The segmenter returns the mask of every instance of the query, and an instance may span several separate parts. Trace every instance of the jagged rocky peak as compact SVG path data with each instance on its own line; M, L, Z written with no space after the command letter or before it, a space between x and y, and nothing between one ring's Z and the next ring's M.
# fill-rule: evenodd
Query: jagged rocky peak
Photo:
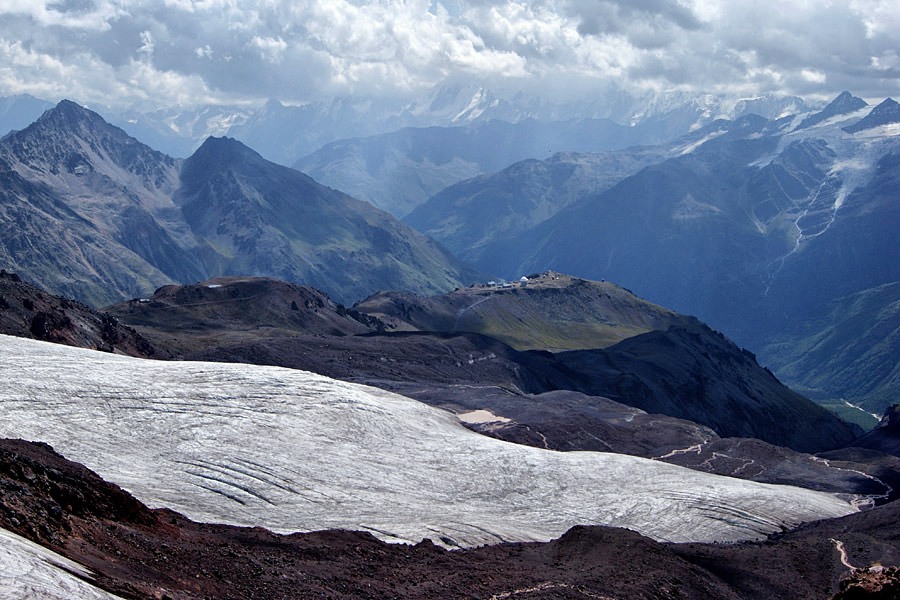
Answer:
M820 111L812 114L805 118L801 123L797 129L801 129L813 126L821 122L833 117L852 113L865 107L869 104L860 98L853 96L849 91L844 91Z
M157 187L167 180L165 171L175 163L174 159L152 149L133 138L121 129L105 121L99 114L69 100L62 100L53 108L48 110L35 122L23 130L14 132L4 139L0 150L33 171L56 174L67 173L82 176L98 170L103 171L102 163L108 163L143 178L147 187Z
M287 107L278 100L274 98L269 98L265 103L257 112L257 114L262 115L269 113L275 113L283 111Z
M852 95L849 91L844 91L825 107L822 112L829 111L835 114L840 114L863 108L868 104L862 99Z
M32 125L18 133L19 137L32 136L51 135L57 137L62 142L76 138L92 142L103 140L108 140L102 146L108 146L110 140L125 144L138 144L137 140L129 136L122 130L110 124L97 113L76 103L69 100L62 100L53 108L47 111L36 121Z
M192 156L185 161L182 171L182 177L190 178L193 173L204 173L226 169L237 163L249 165L254 164L261 165L267 161L256 152L241 142L233 138L209 136Z
M843 128L847 133L855 133L880 126L889 124L900 123L900 104L891 98L887 98L875 107L872 110L868 115L853 125Z
M105 120L97 113L70 100L64 99L58 103L55 107L45 112L38 120L36 124L59 126L64 126L70 129L74 127L86 128L94 126L108 126Z
M204 142L194 155L211 153L224 155L227 157L236 154L242 155L255 154L251 149L241 142L233 138L225 136L220 137L210 136Z

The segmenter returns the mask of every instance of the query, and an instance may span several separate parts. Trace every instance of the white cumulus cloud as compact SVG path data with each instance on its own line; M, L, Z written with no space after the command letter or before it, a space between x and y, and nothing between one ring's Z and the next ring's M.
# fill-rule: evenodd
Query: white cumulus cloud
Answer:
M270 97L296 103L340 95L413 96L446 78L468 79L481 84L540 89L552 80L554 93L579 93L610 82L630 90L667 89L745 94L780 92L828 99L845 89L867 98L882 98L895 92L900 81L900 6L893 0L795 0L744 2L721 0L409 0L256 0L72 0L42 1L0 0L0 46L9 58L0 65L0 95L27 92L53 99L65 96L114 104L215 101L259 103Z

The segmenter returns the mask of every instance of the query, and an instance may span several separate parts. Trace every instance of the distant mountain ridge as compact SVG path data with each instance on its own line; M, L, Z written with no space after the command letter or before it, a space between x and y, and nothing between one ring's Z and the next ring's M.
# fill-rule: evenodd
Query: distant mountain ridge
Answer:
M566 110L553 111L536 100L529 102L522 98L523 106L500 100L485 89L457 86L438 90L427 109L417 105L415 110L438 120L438 125L426 127L406 127L392 132L340 140L328 144L292 163L294 167L310 174L318 180L367 200L399 217L403 217L448 186L476 176L488 175L521 160L546 158L548 154L620 151L631 146L664 144L727 116L740 117L755 114L781 117L788 110L801 112L809 107L798 98L760 98L739 100L730 106L724 99L711 96L676 95L629 100L622 106L605 106L600 99L593 109L588 106L571 106ZM467 105L462 102L468 93L472 94Z
M428 239L372 206L320 185L302 173L270 163L238 141L211 137L188 161L177 160L150 149L92 112L65 100L28 127L0 140L0 192L4 197L1 219L0 263L51 290L99 305L145 294L164 283L200 281L218 275L268 275L315 285L347 303L385 288L438 292L468 283L479 275Z
M482 174L495 172L521 160L543 158L560 151L579 153L615 150L635 145L661 141L653 127L627 127L606 119L573 119L551 123L528 120L511 123L496 120L452 127L405 128L395 132L334 142L295 162L294 167L329 185L346 191L398 216L402 217L448 186Z
M619 152L606 152L597 154L559 153L548 159L520 161L493 174L476 177L450 186L430 198L404 217L404 222L437 239L455 253L473 262L482 260L481 254L495 242L528 231L563 209L593 194L610 187L622 179L662 159L666 153L657 149L633 149Z
M512 124L530 120L542 123L559 123L572 120L609 120L625 127L640 126L656 133L656 142L669 140L721 118L736 118L753 112L774 119L788 113L799 114L815 108L818 104L791 96L766 95L750 98L736 98L717 94L657 93L635 96L613 85L576 101L560 101L524 92L487 88L474 83L442 82L414 99L348 98L342 97L299 105L284 103L274 98L255 108L243 106L183 106L159 107L152 111L92 106L109 121L145 143L171 156L183 158L193 153L208 136L233 136L271 160L286 166L334 141L388 133L406 127L462 127L497 120ZM0 98L0 137L9 130L23 128L55 103L24 96ZM23 112L4 129L3 103ZM571 148L554 148L563 152Z
M770 119L805 112L816 106L797 97L772 95L753 98L735 98L711 94L699 95L674 92L635 96L613 85L581 100L560 102L527 93L488 89L476 84L444 81L413 101L366 100L341 98L299 106L285 106L272 99L247 121L229 130L228 134L247 143L272 160L289 165L332 142L365 136L376 136L406 128L449 128L481 126L497 121L515 125L528 122L565 127L566 123L582 123L593 130L593 123L607 123L621 127L620 134L631 143L638 143L633 136L640 135L643 143L659 143L670 140L722 118L736 118L754 112ZM551 151L571 151L577 148L554 146ZM608 141L596 140L609 149ZM531 158L543 158L543 152Z

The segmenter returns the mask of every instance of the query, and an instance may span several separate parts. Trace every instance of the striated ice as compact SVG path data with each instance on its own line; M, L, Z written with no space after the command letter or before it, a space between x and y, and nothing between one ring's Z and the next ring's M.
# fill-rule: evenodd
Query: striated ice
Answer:
M576 524L601 524L630 528L656 539L678 541L723 541L753 538L807 521L848 514L855 508L835 496L794 487L767 485L702 473L647 459L597 452L555 452L503 442L469 431L451 414L389 392L284 368L231 364L142 360L0 335L0 435L47 442L66 457L82 463L154 507L167 506L197 520L263 527L282 532L338 528L370 531L384 540L416 542L424 538L467 546L504 541L552 539Z

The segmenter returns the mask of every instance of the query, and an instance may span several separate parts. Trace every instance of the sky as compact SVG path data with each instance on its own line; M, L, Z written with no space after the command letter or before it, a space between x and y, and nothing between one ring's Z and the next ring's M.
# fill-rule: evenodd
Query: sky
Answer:
M0 96L26 93L52 101L70 97L80 102L146 108L213 104L257 106L270 97L292 105L339 97L413 98L445 80L472 82L494 89L554 95L575 100L614 86L630 92L679 91L750 97L766 93L797 95L814 100L828 100L844 90L874 101L900 94L900 2L893 0L519 0L503 2L480 0L379 0L368 2L341 0L0 0Z

